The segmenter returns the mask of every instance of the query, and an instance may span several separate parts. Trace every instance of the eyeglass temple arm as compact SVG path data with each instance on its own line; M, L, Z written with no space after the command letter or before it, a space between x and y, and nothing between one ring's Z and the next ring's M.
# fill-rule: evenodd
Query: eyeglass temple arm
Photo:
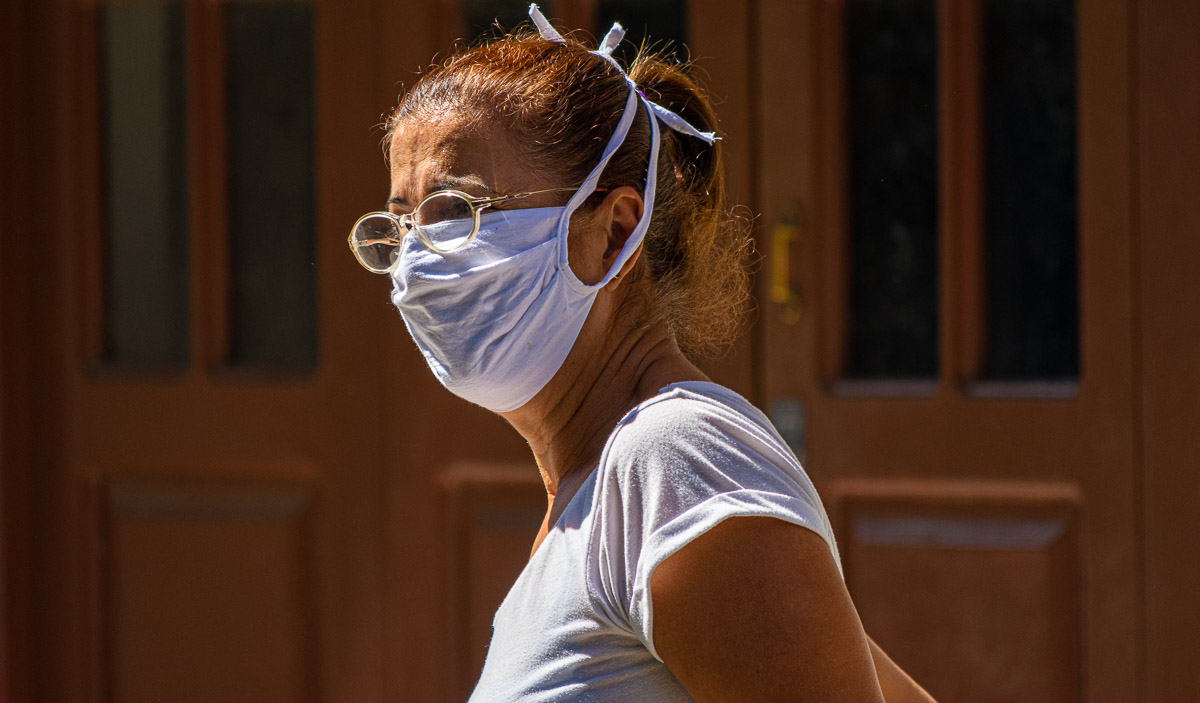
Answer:
M487 198L472 199L472 204L479 206L485 206L513 199L521 198L535 195L545 193L577 190L577 187L561 187L527 192ZM608 188L596 188L594 192L607 192Z

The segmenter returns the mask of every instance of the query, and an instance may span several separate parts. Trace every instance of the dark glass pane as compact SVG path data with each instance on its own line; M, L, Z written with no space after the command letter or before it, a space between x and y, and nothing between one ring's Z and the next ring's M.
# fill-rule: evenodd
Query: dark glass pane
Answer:
M259 367L305 368L315 365L317 345L314 203L312 7L306 3L283 2L261 3L248 2L228 4L229 191L231 254L231 363Z
M481 36L499 36L529 21L528 9L530 2L522 0L463 0L462 5L463 18L466 25L466 37L473 38ZM553 16L549 12L549 6L539 5L549 18Z
M985 7L985 122L988 337L985 376L996 379L1037 379L1074 378L1078 373L1077 172L1075 34L1074 6L1071 0L987 0Z
M187 200L182 7L177 3L117 2L100 6L102 60L105 244L105 361L119 365L159 367L183 365L188 357L188 297Z
M847 0L846 12L850 153L851 326L847 375L854 378L925 378L937 376L937 234L936 51L935 8L934 0Z
M601 0L598 4L597 40L601 39L614 22L619 22L626 30L626 38L614 53L623 66L629 66L642 44L648 41L650 47L661 50L670 49L669 53L679 60L685 60L689 57L684 49L687 25L687 0Z

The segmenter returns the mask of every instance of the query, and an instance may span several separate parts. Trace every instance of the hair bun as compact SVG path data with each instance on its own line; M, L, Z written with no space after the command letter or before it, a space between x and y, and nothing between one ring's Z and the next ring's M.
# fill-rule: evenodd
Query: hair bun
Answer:
M717 118L706 92L686 73L687 64L673 63L651 54L642 53L636 58L629 75L648 99L678 114L699 131L718 132ZM713 182L714 178L721 179L718 170L720 143L711 143L667 129L662 129L665 139L672 139L677 147L679 157L674 165L679 169L689 188L698 192L717 193L723 191L723 182Z

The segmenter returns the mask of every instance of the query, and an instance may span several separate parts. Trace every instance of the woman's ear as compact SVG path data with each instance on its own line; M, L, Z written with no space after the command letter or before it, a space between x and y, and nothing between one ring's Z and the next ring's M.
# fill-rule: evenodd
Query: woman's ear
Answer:
M603 256L604 270L608 271L616 261L626 242L642 218L644 204L640 193L632 187L622 186L609 191L598 209L601 219L599 224L603 227L605 235L605 248ZM636 257L631 257L628 263L631 264Z

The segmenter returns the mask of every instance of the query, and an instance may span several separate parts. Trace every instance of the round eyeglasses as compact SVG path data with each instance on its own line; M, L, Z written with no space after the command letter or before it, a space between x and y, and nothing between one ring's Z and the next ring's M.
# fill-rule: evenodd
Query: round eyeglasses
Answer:
M576 190L576 187L564 187L493 197L478 197L456 190L442 190L431 193L421 200L411 213L399 215L384 211L368 213L355 222L348 240L351 249L362 266L375 273L387 274L396 266L404 237L411 232L430 250L440 253L448 253L461 249L469 244L478 232L481 211L496 204L548 192Z

